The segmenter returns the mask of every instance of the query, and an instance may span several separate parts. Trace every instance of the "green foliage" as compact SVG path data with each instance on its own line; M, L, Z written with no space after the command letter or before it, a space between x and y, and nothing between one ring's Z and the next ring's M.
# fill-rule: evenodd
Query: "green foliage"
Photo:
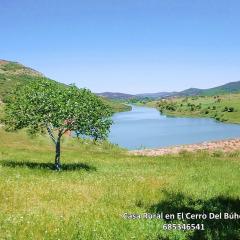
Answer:
M6 101L5 100L17 85L21 84L24 85L26 84L30 81L37 81L45 79L47 81L54 81L44 76L41 73L15 62L4 61L0 61L0 99L4 102ZM121 103L120 102L112 101L108 99L102 99L103 102L113 109L114 112L128 111L131 110L131 107ZM66 85L59 83L58 84L66 87Z
M177 107L175 103L174 105L174 102L170 101L166 101L162 100L158 102L158 106L161 113L162 112L165 110L170 111L176 111Z
M146 104L151 101L153 100L153 98L147 97L132 97L134 98L130 98L128 101L128 103L133 104L139 105Z
M220 95L214 96L208 96L188 97L172 98L163 100L153 101L146 104L146 105L158 108L160 112L169 115L179 116L196 117L210 117L215 119L218 121L236 123L240 123L240 94L238 93L236 94L231 94L227 95L227 94L219 96Z
M112 121L109 117L112 114L108 107L96 96L88 90L84 89L79 90L78 88L74 86L64 87L55 82L53 82L44 79L37 81L32 81L23 86L18 86L12 94L7 100L5 109L6 115L5 123L8 130L15 130L24 128L28 128L31 133L42 132L48 127L61 130L62 132L69 131L77 131L85 135L92 136L97 139L102 139L106 137Z
M225 106L223 110L223 112L234 112L234 107L229 107Z
M51 81L53 81L43 76L38 76L24 73L20 74L16 74L0 73L0 100L1 98L4 102L9 95L16 87L18 85L22 85L26 84L30 81L38 81L43 79Z
M102 97L101 96L102 101L107 105L114 111L112 112L120 112L129 111L131 110L131 106L128 105L116 100L112 100Z
M63 86L53 81L43 79L38 81L31 81L27 84L18 86L12 94L7 100L5 107L5 118L4 122L7 130L11 131L27 128L30 133L33 134L40 132L44 133L46 129L56 146L56 157L55 162L58 169L60 162L60 140L63 134L69 131L74 131L81 134L93 137L94 140L103 139L107 137L112 122L111 117L112 113L107 105L105 105L101 99L88 90L84 89L79 90L76 86L72 85L68 87ZM54 133L57 133L55 137Z

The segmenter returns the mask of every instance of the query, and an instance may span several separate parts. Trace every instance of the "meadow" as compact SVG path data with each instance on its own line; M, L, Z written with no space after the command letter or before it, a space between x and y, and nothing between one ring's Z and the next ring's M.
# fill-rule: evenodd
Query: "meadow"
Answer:
M219 121L231 123L240 123L240 104L239 106L240 98L240 93L231 94L227 94L210 96L201 96L183 97L179 97L161 100L147 102L146 105L153 107L157 107L159 110L165 114L174 116L195 117L204 117L213 118Z
M181 154L152 157L137 156L129 155L127 151L106 142L97 144L87 141L65 137L62 144L62 172L53 171L54 148L47 136L30 137L23 131L16 133L8 133L0 128L0 239L87 239L122 239L164 239L240 239L240 227L239 220L190 220L182 222L189 223L204 223L206 231L169 231L163 230L164 219L123 219L123 213L153 213L164 212L168 213L187 212L240 212L240 184L240 156L238 152L225 154L221 152L210 153L204 152L192 153L182 152Z

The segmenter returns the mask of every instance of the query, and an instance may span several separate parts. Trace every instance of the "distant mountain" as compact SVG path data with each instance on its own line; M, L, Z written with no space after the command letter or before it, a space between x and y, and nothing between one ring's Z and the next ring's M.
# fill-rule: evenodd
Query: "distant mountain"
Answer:
M205 95L218 95L229 93L233 93L240 92L240 81L235 81L237 82L231 82L220 86L207 89L190 88L183 91L177 93L176 96L188 96Z
M190 88L179 92L162 92L152 93L134 94L136 95L121 93L111 93L113 92L98 93L98 95L106 97L112 99L127 100L133 98L141 99L146 98L156 99L161 98L166 98L183 96L187 96L208 95L219 95L229 93L233 93L240 92L240 81L235 81L237 82L231 82L220 86L207 89Z
M134 98L140 99L147 98L153 98L151 99L167 97L172 96L172 94L176 93L178 92L167 92L151 93L135 94L136 95L123 93L115 92L104 92L102 93L96 93L97 95L111 99L116 100L126 100Z
M177 94L177 92L160 92L156 93L150 93L136 94L135 97L144 98L162 98L169 97L175 94Z
M227 93L231 93L240 92L240 81L232 82L219 86L207 89L190 88L179 92L163 92L151 93L133 94L129 94L117 92L109 92L97 93L97 95L110 99L115 100L126 100L134 98L140 99L149 98L153 99L174 97L181 96L185 96L208 95L218 95ZM44 78L52 81L54 81L44 76L42 73L16 62L8 61L4 60L0 60L0 100L2 101L14 87L17 83L26 83L26 81L36 80Z
M240 81L235 81L237 82L232 82L216 87L203 90L204 95L212 95L228 93L233 93L240 92Z
M102 93L95 93L99 96L105 97L110 99L114 99L125 100L130 99L136 96L134 95L128 94L116 92L104 92Z
M203 93L204 90L196 88L190 88L185 90L184 90L176 93L176 96L192 96L204 94Z

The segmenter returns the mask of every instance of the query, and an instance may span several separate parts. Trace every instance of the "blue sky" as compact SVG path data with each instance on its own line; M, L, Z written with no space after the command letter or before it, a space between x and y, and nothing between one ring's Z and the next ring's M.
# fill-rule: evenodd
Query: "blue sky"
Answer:
M1 24L0 39L0 58L17 61L43 72L46 76L65 83L75 83L80 87L86 87L95 92L112 91L135 93L181 90L191 87L207 88L233 81L240 81L240 0L117 0L109 1L85 0L24 0L18 1L0 0L0 20Z

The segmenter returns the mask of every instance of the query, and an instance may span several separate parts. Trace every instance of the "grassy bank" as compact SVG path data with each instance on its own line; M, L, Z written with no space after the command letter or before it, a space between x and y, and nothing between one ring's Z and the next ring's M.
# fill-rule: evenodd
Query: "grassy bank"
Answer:
M156 107L165 114L175 116L198 117L206 117L213 118L219 121L231 123L240 123L240 94L224 94L226 95L212 96L203 96L187 97L175 98L164 100L148 102L146 105Z
M162 229L163 220L153 219L126 220L121 216L125 213L154 213L163 211L168 213L208 211L217 212L240 212L240 187L238 183L240 179L240 158L237 153L224 155L220 153L212 154L203 153L193 154L184 153L174 156L149 157L131 156L125 151L106 143L99 145L94 145L74 139L65 138L62 145L63 149L62 159L64 164L61 173L51 170L54 154L54 149L49 139L44 137L30 138L24 133L6 133L0 129L0 231L1 239L98 239L218 239L236 239L240 238L239 229L239 221L213 220L209 221L197 220L205 224L206 231L166 231Z
M115 112L121 112L130 111L131 109L131 107L130 106L125 104L121 102L116 101L104 98L102 98L104 102L110 106L113 110Z

